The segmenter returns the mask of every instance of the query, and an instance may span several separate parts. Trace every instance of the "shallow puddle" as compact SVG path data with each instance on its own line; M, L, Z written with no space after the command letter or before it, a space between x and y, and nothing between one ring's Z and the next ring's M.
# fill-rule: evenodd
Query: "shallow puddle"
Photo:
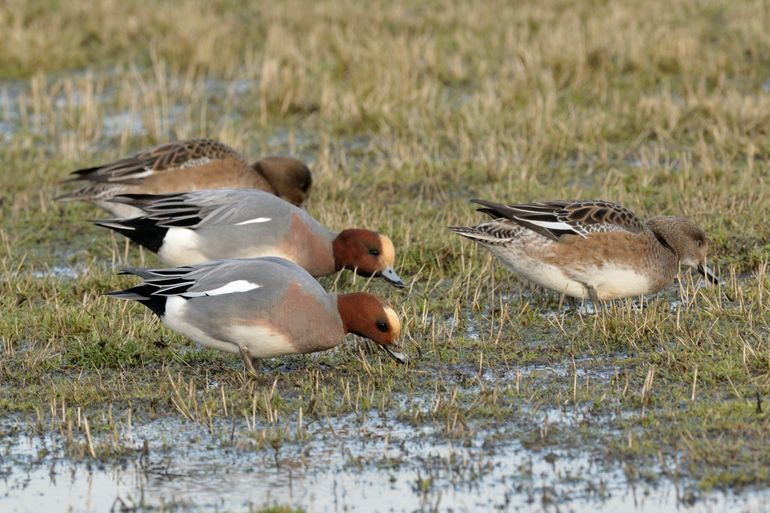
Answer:
M42 270L34 271L31 273L34 278L47 278L70 279L75 279L81 274L79 270L73 267L65 266L54 266Z
M439 438L431 427L415 428L371 413L363 421L353 416L323 424L318 421L308 426L305 441L286 444L277 449L256 449L247 431L235 432L232 445L228 440L232 427L222 423L220 432L214 435L198 424L166 418L132 428L123 441L134 453L107 464L91 461L74 462L64 456L58 436L30 436L23 425L2 439L0 510L20 512L59 511L87 512L173 510L190 511L249 511L273 504L294 505L310 512L375 511L379 512L588 511L681 512L770 512L770 493L743 494L740 498L719 493L699 496L696 491L665 481L658 484L630 483L621 468L606 468L602 462L566 452L528 451L516 443L493 444L485 434L455 444ZM141 455L144 439L151 440L149 454Z

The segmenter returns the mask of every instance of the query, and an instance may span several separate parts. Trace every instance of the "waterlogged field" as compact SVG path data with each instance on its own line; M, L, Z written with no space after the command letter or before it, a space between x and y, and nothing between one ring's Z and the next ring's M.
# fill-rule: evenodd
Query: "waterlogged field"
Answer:
M182 1L149 7L144 2L39 2L5 2L0 9L0 349L0 511L259 511L264 512L411 511L735 511L770 512L770 300L768 296L770 135L770 10L763 1L541 2L299 2ZM410 366L400 366L358 338L327 353L262 361L256 380L245 375L239 358L200 348L162 326L144 307L102 296L136 281L116 273L122 266L159 265L156 257L87 222L105 215L91 205L54 202L66 173L170 140L205 135L225 141L251 159L270 154L294 155L308 162L316 180L308 210L329 228L366 227L388 233L396 245L404 291L345 273L322 280L332 291L370 290L385 297L400 314ZM556 296L519 282L480 248L450 233L445 226L480 221L468 198L508 201L596 197L619 202L641 215L684 214L693 217L710 236L710 264L720 271L722 285L707 287L689 274L645 302L619 301L596 313L589 303L570 311Z

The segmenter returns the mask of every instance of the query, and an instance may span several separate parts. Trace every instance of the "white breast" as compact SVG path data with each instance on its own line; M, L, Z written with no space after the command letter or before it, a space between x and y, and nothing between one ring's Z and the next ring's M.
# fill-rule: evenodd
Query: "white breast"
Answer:
M650 281L647 276L627 266L605 265L605 266L584 271L585 277L581 276L580 279L592 285L597 292L599 299L606 300L627 297L636 297L653 292L650 285Z
M533 282L538 285L568 296L583 299L589 298L588 286L596 290L599 299L606 300L644 295L652 292L648 277L627 266L607 265L600 267L579 267L564 269L530 257L514 245L509 247L501 246L489 246L490 251L503 261L507 267L520 276Z
M583 284L570 278L558 267L546 263L538 259L529 257L526 253L521 251L515 246L489 246L490 251L494 254L514 273L540 286L568 296L579 298L588 298L588 291Z
M231 342L215 339L200 329L186 322L185 317L185 312L189 301L181 297L172 296L167 299L165 307L165 312L162 318L163 323L173 330L183 335L199 344L232 353L238 353L239 351L237 346Z
M297 352L286 336L281 333L264 326L254 325L235 325L230 328L229 333L232 338L237 344L247 346L252 357L257 358L265 358L279 356Z
M286 336L268 327L255 325L233 325L228 329L227 340L216 339L185 320L185 312L188 307L188 301L181 297L172 296L167 299L165 313L162 320L168 327L201 345L233 353L239 353L239 345L245 345L253 358L265 358L295 353L294 347Z

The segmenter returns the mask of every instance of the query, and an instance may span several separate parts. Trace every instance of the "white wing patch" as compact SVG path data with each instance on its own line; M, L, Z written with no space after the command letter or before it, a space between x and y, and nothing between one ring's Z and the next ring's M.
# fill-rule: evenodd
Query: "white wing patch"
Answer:
M578 231L571 225L567 223L558 221L554 222L550 221L542 221L526 219L522 219L518 217L515 218L525 223L540 226L547 229L560 230L568 230L573 232L579 235L584 238L586 238L586 236Z
M189 168L201 166L209 163L213 160L208 157L199 157L201 158L193 159L189 160L183 163L178 167L183 169L185 168Z
M240 222L235 224L235 226L248 225L248 224L261 223L267 222L272 220L272 218L266 217L259 217L253 219Z
M235 280L215 289L204 291L187 292L181 295L190 298L195 297L224 295L234 293L241 293L260 288L260 285L244 280Z
M131 175L121 176L117 177L108 179L108 182L119 182L124 180L129 179L133 180L147 177L154 174L156 172L150 167L145 167L144 171L130 174Z

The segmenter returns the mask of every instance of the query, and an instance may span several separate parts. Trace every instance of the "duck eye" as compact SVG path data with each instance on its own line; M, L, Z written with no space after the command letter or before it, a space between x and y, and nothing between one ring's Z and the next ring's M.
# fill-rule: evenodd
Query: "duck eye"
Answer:
M380 253L379 249L375 248L370 248L369 250L369 254L373 256L379 256L380 254Z
M387 332L388 330L388 326L386 322L382 321L377 321L376 325L378 330L382 332Z
M702 247L703 246L703 242L704 242L702 239L698 239L697 241L697 245L698 247Z

